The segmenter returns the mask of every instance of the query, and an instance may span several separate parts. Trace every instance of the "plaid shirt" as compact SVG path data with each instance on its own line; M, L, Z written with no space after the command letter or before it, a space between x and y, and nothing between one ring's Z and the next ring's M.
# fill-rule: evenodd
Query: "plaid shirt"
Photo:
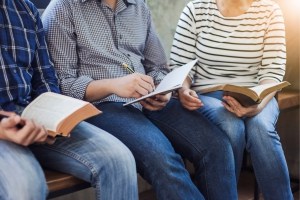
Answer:
M152 76L156 84L160 82L167 72L167 60L165 53L156 33L154 30L150 12L143 0L118 0L116 8L114 12L100 0L52 0L43 14L42 20L46 31L46 37L48 42L49 50L60 80L60 85L63 93L76 98L83 99L87 85L93 80L110 79L126 76L129 72L121 64L126 63L132 66L136 72ZM93 103L97 104L104 101L126 102L132 99L122 98L114 94Z
M25 106L34 98L45 91L59 92L57 78L54 70L53 65L49 59L44 33L38 11L30 1L26 0L2 0L0 7L0 62L1 66L0 75L0 109L13 111L16 109L16 105Z

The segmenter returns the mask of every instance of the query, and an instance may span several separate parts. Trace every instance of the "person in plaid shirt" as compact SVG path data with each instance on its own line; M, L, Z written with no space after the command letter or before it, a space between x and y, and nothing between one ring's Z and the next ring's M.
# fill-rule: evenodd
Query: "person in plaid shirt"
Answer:
M98 128L85 122L80 123L72 132L70 138L50 139L44 127L35 123L29 119L23 119L13 112L21 113L25 106L41 93L49 91L59 93L58 81L52 64L49 58L44 32L38 11L29 0L1 0L0 7L0 62L1 66L0 73L0 114L8 116L0 120L0 199L24 199L39 200L46 199L47 193L47 186L41 166L71 174L90 183L96 189L96 199L108 199L112 200L123 199L133 200L138 199L135 161L129 149L113 136ZM19 124L23 124L21 128L17 128Z

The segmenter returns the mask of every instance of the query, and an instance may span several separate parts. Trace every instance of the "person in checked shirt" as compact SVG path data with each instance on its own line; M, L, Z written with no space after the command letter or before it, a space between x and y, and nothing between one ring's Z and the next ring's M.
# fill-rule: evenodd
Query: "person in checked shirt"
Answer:
M89 122L109 132L122 141L131 151L135 157L138 173L152 185L158 199L173 200L187 199L191 200L212 199L237 199L236 178L235 174L233 153L228 138L208 121L199 114L185 111L178 100L170 99L171 94L159 95L136 104L123 107L123 104L151 92L168 72L166 55L154 29L149 9L143 0L52 0L43 14L42 20L44 24L50 53L60 81L60 88L64 94L76 98L90 101L101 110L104 114L88 119ZM163 116L173 121L173 125L161 130L155 124L164 123L164 120L152 122L147 118L144 112L164 109L170 106L170 110L174 110L175 114ZM182 161L182 156L189 159L194 165L196 169L196 185L192 180Z

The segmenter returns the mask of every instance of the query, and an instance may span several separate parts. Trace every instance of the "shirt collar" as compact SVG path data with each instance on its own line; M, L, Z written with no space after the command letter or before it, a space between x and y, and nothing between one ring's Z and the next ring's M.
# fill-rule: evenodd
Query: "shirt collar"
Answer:
M127 4L136 4L136 0L122 0ZM90 1L88 0L81 0L82 4L83 3L87 1ZM102 0L100 0L100 1L101 1Z

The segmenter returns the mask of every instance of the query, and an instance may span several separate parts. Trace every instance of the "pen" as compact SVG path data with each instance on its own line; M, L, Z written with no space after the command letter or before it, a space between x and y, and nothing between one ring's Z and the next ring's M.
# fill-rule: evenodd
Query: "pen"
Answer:
M127 69L125 70L127 70L131 73L135 73L134 69L132 67L125 63L124 63L121 65Z

